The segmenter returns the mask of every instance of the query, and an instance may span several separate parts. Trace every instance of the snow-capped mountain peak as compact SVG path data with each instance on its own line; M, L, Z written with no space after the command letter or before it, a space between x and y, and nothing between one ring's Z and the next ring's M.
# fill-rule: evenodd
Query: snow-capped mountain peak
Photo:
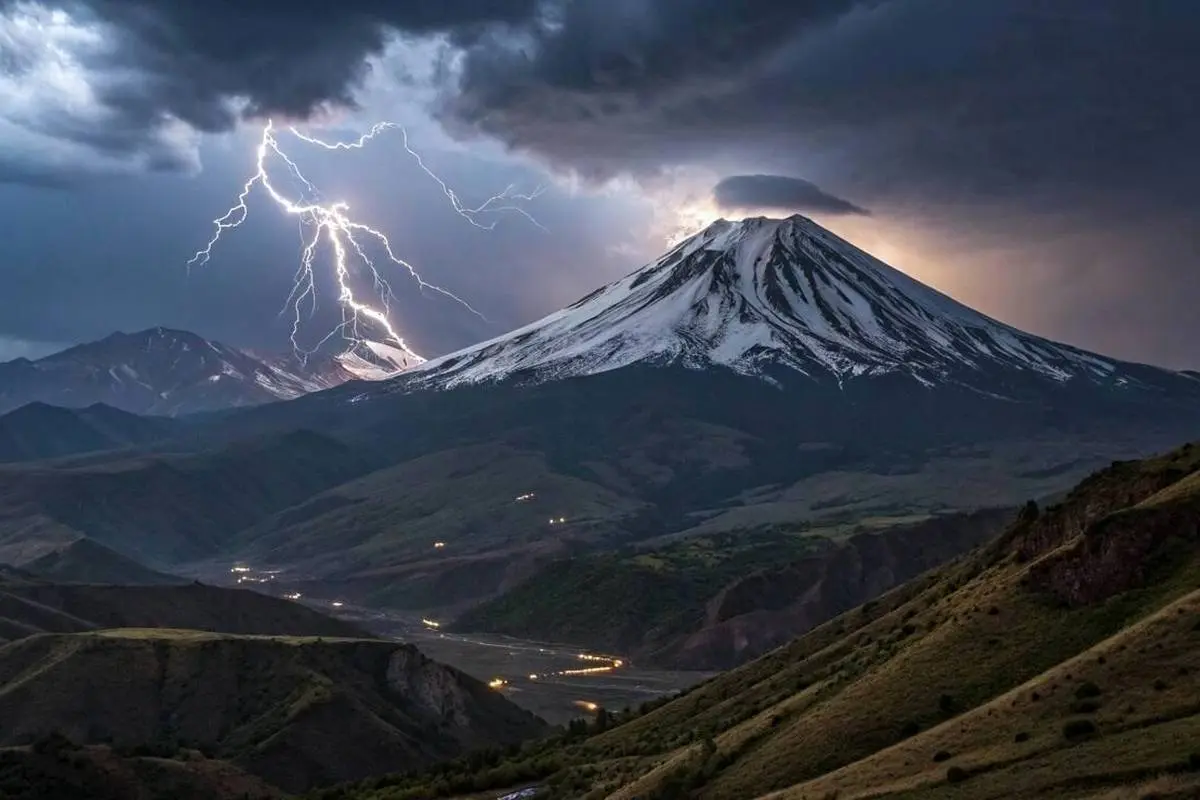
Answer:
M363 345L363 352L372 355L368 358L314 357L304 362L294 356L262 356L207 339L190 332L158 327L134 333L118 333L33 361L23 359L0 364L0 414L34 401L75 408L101 403L135 413L171 415L258 404L291 399L357 379L379 379L392 377L411 364L404 360L402 351L380 344Z
M1115 379L1118 363L1019 331L973 310L889 266L799 215L784 219L751 218L738 222L719 220L673 248L660 259L591 294L564 309L506 335L421 365L405 381L405 385L443 386L511 379L538 381L604 372L636 363L673 363L695 368L719 365L744 374L766 377L779 367L841 382L854 377L900 373L927 385L951 379L971 381L970 375L1002 369L1030 373L1059 382L1082 376L1105 383Z

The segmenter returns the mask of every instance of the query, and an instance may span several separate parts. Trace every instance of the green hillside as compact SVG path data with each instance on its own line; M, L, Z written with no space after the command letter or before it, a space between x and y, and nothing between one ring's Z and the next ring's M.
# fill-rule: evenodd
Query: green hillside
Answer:
M466 764L435 779L414 776L383 785L351 788L336 796L376 800L447 795L466 786L514 778L543 781L548 797L634 800L695 797L742 800L770 795L785 798L911 798L1092 797L1160 781L1166 796L1194 796L1200 783L1200 447L1187 446L1160 458L1115 464L1084 481L1059 504L1041 511L1031 504L999 539L826 624L755 662L719 676L661 707L606 718L589 731L527 747L521 755L472 772Z

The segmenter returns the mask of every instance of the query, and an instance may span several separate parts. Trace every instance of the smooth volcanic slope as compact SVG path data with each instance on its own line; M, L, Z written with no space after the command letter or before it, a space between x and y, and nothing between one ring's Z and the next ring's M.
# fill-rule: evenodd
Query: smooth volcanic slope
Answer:
M1115 388L1160 382L1175 374L1126 364L1027 334L977 312L894 269L799 215L782 220L755 218L739 222L721 220L676 246L661 259L537 322L490 341L421 365L406 376L420 385L448 386L516 378L537 381L600 373L637 363L676 363L700 369L719 364L746 375L767 376L782 366L816 379L844 381L863 376L903 374L926 386L956 382L1005 395L998 376L1006 372L1027 373L1058 382L1080 379Z

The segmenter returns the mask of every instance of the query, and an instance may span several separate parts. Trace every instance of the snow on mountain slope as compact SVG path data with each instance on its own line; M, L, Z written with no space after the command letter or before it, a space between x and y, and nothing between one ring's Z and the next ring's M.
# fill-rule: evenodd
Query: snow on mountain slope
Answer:
M131 334L116 333L96 342L83 344L36 361L22 359L0 364L0 414L34 401L68 407L86 407L98 402L139 414L173 415L257 404L290 399L364 377L378 378L393 377L401 367L386 345L378 345L382 352L357 370L335 358L310 359L306 364L294 357L268 358L209 340L192 333L159 327Z
M408 351L382 343L369 340L364 340L339 355L335 356L333 360L354 379L378 381L394 377L399 373L425 362L422 358Z
M1118 362L1027 334L979 313L892 268L802 216L780 220L757 218L737 222L719 221L675 247L661 259L536 322L495 339L423 364L404 377L403 386L443 387L508 379L540 381L604 372L636 363L674 363L696 368L719 364L741 373L767 377L768 369L789 368L814 378L831 376L839 382L856 377L900 373L928 386L945 381L977 383L972 377L1013 370L1061 383L1077 377L1120 386L1129 379Z

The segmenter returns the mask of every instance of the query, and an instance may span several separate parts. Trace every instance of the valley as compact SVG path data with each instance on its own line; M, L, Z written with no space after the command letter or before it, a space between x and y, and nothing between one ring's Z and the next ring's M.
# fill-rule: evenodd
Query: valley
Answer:
M50 786L109 775L114 793L139 785L266 797L317 792L338 800L427 800L534 789L543 800L739 800L763 797L988 797L992 779L1000 796L1055 796L1054 770L1069 774L1074 795L1168 774L1190 782L1195 765L1172 741L1191 735L1195 574L1197 450L1179 444L1200 437L1200 382L1196 375L1111 359L1018 331L919 284L803 218L716 223L643 268L520 330L391 375L376 347L305 372L191 335L166 329L114 337L0 371L0 394L15 406L0 421L0 782L33 774Z
M206 579L214 583L237 587L247 586L322 612L384 638L415 645L424 653L437 661L462 670L552 724L564 724L577 717L594 715L598 708L613 709L635 708L644 703L677 693L711 677L712 671L657 669L641 665L624 656L587 651L578 644L557 644L508 636L462 633L445 630L441 622L419 614L369 608L338 600L309 598L278 581L278 573L261 571L239 564L234 571L211 573Z

